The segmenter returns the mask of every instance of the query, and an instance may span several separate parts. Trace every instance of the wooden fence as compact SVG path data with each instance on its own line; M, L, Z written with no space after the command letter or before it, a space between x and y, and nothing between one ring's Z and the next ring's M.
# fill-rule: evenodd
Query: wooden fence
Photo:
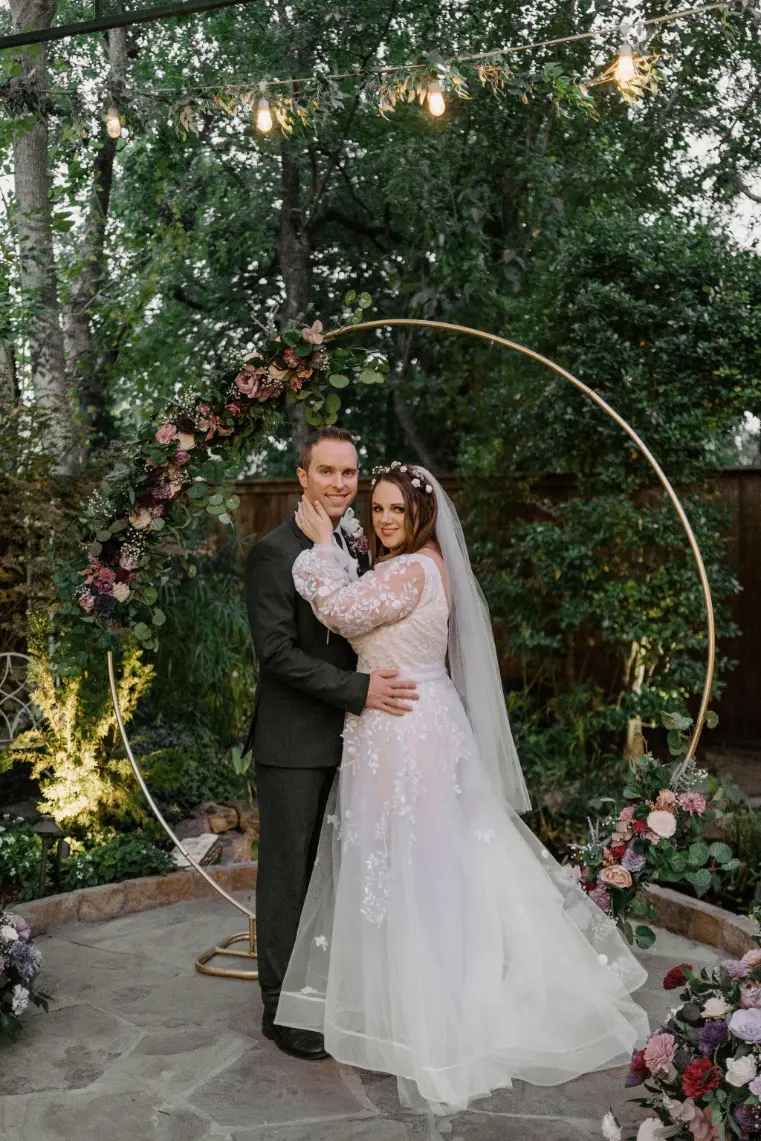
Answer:
M742 589L732 602L733 618L742 632L740 637L725 642L719 650L740 663L727 680L721 701L715 704L721 722L714 739L741 744L761 743L761 468L735 468L717 471L713 487L729 510L728 554ZM236 516L244 554L254 541L284 521L295 511L301 491L296 480L239 481L236 490L242 502ZM556 475L547 480L547 492L561 499L573 494L574 476ZM369 480L362 480L356 508L366 528L368 524ZM444 486L455 498L463 485L459 479L443 479Z

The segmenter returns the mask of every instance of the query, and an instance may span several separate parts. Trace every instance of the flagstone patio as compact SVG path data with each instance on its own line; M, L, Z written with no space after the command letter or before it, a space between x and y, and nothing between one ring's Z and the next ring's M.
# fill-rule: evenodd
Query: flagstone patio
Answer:
M194 970L195 955L242 927L240 916L222 900L193 900L100 923L72 922L37 938L45 961L39 984L53 996L49 1014L31 1010L24 1033L15 1044L0 1043L0 1136L5 1141L308 1141L421 1141L429 1135L426 1121L399 1110L395 1079L329 1062L306 1063L285 1056L260 1034L261 1007L256 983L201 976ZM452 1141L577 1141L600 1138L600 1116L612 1106L621 1120L634 1120L638 1113L623 1087L622 1069L584 1077L563 1087L544 1089L517 1084L442 1124ZM639 997L655 1021L674 1003L660 985L665 969L683 960L699 965L716 961L716 950L661 931L652 953L641 955L651 977Z

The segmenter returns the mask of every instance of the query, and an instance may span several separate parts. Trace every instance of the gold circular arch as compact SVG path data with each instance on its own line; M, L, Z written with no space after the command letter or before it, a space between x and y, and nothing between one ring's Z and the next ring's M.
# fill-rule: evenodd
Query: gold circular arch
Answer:
M402 326L423 328L473 336L518 352L543 364L570 383L591 400L627 434L649 463L667 494L683 527L696 563L705 603L708 633L706 673L700 707L683 764L687 764L695 755L710 697L715 665L715 624L712 597L703 559L695 536L683 507L669 480L653 455L635 431L599 394L550 359L524 346L505 338L465 326L432 320L405 318L394 318L360 322L325 333L326 339L360 331ZM248 918L248 931L230 937L216 947L197 957L196 967L201 973L230 978L258 979L258 971L226 969L206 965L217 955L257 959L255 914L232 896L196 861L170 827L153 798L135 759L127 736L118 701L112 654L110 650L107 655L111 695L120 732L131 766L152 811L170 838L192 866L214 890ZM234 942L248 940L248 951L233 951L228 949Z

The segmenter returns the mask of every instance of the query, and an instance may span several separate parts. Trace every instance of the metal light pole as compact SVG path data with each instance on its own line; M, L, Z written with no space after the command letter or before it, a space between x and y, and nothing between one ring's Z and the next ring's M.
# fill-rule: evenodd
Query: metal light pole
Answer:
M40 872L39 898L43 898L45 894L48 851L54 840L62 838L63 833L53 816L42 816L32 829L40 838L42 843L42 852Z

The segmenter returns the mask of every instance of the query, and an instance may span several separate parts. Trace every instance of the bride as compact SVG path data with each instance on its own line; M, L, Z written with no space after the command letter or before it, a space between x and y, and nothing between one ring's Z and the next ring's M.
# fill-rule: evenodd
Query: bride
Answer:
M296 587L325 626L349 639L359 656L358 670L393 668L418 683L419 701L403 718L371 710L346 717L343 758L322 829L319 851L278 1007L276 1023L323 1032L326 1050L339 1062L396 1075L403 1105L435 1113L453 1113L517 1078L540 1086L565 1082L588 1071L624 1064L649 1032L645 1013L629 996L647 977L610 919L597 908L518 817L531 807L507 719L488 609L475 579L455 508L436 480L425 470L397 463L377 471L372 493L372 570L356 581L333 540L333 524L321 506L303 499L295 520L315 546L300 555L292 568Z

